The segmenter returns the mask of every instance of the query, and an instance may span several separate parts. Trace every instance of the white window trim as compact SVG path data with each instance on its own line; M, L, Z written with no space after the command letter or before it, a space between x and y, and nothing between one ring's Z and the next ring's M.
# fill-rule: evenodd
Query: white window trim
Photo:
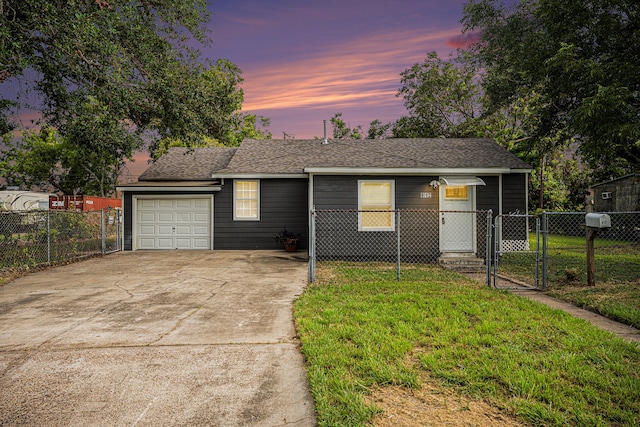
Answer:
M233 196L232 194L233 201L233 221L260 221L260 202L261 198L260 189L261 185L260 184L260 180L254 179L233 179ZM236 201L237 203L236 183L237 181L246 182L255 182L257 185L257 217L236 217Z
M390 184L391 200L391 210L395 212L395 180L391 180L358 180L358 231L368 232L369 231L395 231L395 216L396 215L392 214L391 219L391 227L363 227L362 222L363 207L362 206L362 183L383 183Z

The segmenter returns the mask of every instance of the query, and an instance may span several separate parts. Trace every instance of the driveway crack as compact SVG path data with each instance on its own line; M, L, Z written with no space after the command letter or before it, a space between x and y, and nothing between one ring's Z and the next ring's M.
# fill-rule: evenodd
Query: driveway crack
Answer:
M208 298L201 304L197 307L188 312L187 314L178 318L174 326L169 330L161 334L160 334L158 338L148 343L148 346L151 346L160 341L178 329L186 320L190 318L203 308L209 301L217 295L217 292L212 292ZM222 286L224 286L225 282Z

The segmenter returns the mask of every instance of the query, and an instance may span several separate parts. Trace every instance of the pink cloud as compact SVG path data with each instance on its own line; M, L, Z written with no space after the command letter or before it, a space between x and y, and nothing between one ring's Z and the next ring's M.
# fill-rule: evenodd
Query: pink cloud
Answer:
M468 32L470 33L460 34L452 38L447 41L447 45L453 48L458 49L458 48L463 49L474 43L480 41L482 34L481 32Z
M446 42L460 33L458 28L428 34L423 30L411 30L400 32L386 32L359 38L346 43L334 44L326 49L286 63L260 65L256 65L256 69L246 69L244 74L245 110L253 112L265 110L330 106L336 108L378 106L397 104L395 95L400 84L400 73L414 63L422 61L429 50L439 50L446 54L451 50L446 47Z

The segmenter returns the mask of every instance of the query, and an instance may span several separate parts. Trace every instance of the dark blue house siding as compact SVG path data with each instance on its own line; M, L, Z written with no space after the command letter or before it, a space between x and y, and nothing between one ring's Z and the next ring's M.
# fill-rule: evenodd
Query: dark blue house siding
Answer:
M314 204L317 210L351 210L351 212L319 212L316 224L316 230L323 243L317 250L323 252L316 255L324 259L380 259L380 253L388 253L389 262L395 260L397 236L396 231L358 231L358 180L395 180L395 207L400 213L401 234L406 237L401 239L401 257L407 261L435 262L439 255L438 196L439 192L428 184L439 177L415 176L314 176L313 184ZM414 213L410 210L422 210ZM423 212L430 209L434 212Z
M282 228L302 234L299 248L308 248L308 179L260 179L260 221L233 221L233 180L227 179L221 192L215 194L214 205L214 249L223 250L274 249L282 248L274 241L274 237Z
M476 209L480 211L485 211L492 210L494 217L499 214L500 201L499 199L500 195L499 176L481 176L486 185L476 186Z
M494 218L500 214L500 193L499 176L481 176L486 185L482 186L476 186L476 209L479 211L485 211L492 210L492 217ZM487 220L486 215L477 215L477 229L476 241L477 255L480 257L486 257L486 242ZM493 247L493 239L490 246Z
M527 174L505 174L503 177L503 214L527 214L527 202L528 198L527 193Z
M526 183L528 178L526 174L505 174L503 177L503 209L502 214L507 215L511 214L524 215L528 214L527 205L528 196ZM526 218L512 218L507 220L503 220L502 235L502 240L527 240L528 236L527 223Z

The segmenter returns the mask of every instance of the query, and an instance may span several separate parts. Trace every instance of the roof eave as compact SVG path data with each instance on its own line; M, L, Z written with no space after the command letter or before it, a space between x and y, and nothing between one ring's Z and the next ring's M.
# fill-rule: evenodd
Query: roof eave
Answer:
M530 169L492 168L358 168L314 167L308 167L303 170L307 173L318 175L414 175L445 175L449 174L480 175L504 174L513 173L527 173L531 171Z
M291 179L308 178L308 173L284 173L280 174L276 173L216 173L212 175L212 178L219 179L271 179L282 178Z

